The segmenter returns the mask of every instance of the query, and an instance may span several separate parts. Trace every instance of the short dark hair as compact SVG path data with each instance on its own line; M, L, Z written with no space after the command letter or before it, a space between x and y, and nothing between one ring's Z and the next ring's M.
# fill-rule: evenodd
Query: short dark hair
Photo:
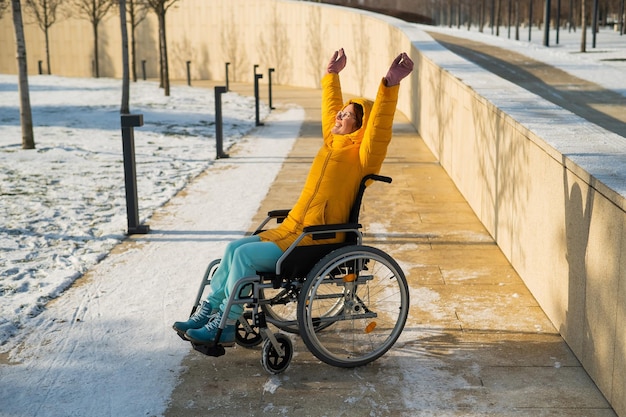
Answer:
M364 113L363 106L358 103L352 103L354 107L356 120L357 129L361 128L362 126L363 119Z

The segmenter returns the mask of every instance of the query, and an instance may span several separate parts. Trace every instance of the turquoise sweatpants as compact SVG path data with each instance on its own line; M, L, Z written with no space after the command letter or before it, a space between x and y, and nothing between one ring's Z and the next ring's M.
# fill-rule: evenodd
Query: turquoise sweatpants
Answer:
M257 235L243 238L230 242L227 246L218 268L211 279L211 293L207 299L213 309L218 308L224 313L229 298L239 279L255 275L257 271L269 272L275 270L276 264L283 252L274 242L262 242ZM227 319L236 320L243 313L244 305L232 305Z

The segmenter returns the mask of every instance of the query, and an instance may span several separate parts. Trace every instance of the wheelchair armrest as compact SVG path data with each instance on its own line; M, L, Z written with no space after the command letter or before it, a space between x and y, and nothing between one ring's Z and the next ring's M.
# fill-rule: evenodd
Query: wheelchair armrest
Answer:
M270 221L275 220L277 224L281 223L285 220L289 213L291 209L281 209L269 211L267 216L264 221L260 224L252 234L255 235L260 233L264 231L264 228Z
M360 224L354 223L345 223L343 224L338 224L320 225L308 226L303 229L303 233L312 235L312 240L317 240L334 238L337 232L348 232L352 230L358 229L362 227Z
M290 211L290 209L281 209L277 210L273 210L268 212L268 218L271 219L275 219L278 224L282 223L284 220L288 215Z

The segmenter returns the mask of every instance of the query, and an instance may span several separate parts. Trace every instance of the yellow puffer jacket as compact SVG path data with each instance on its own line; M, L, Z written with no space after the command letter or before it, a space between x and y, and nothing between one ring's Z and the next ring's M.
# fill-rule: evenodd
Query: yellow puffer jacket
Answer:
M322 128L324 143L314 159L303 189L299 198L286 219L277 228L260 233L262 241L273 241L284 251L290 246L306 226L343 223L348 221L350 210L355 199L360 181L365 175L379 172L387 151L392 134L392 125L398 97L399 85L386 87L382 80L374 103L363 98L353 99L344 104L338 74L331 73L325 75L322 81ZM363 106L364 113L362 127L353 133L346 135L336 135L331 133L337 112L350 103L357 103ZM331 239L313 241L308 235L298 245L326 244L344 240L342 235Z

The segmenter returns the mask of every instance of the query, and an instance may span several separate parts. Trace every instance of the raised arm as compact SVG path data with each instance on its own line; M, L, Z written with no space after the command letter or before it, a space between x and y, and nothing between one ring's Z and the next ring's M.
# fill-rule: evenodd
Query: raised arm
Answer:
M392 63L384 79L385 84L388 88L399 84L401 80L407 76L412 72L414 65L413 61L409 58L407 54L403 52L396 57Z
M393 61L386 75L382 80L379 86L377 94L360 151L360 158L365 174L378 173L387 153L387 148L392 136L392 126L397 103L400 81L411 73L413 69L413 62L406 53L400 53Z
M340 111L343 105L343 99L339 77L339 73L346 67L347 60L343 47L333 54L327 66L322 82L322 129L323 137L325 142L332 141L331 130L335 124L335 118L338 111Z

